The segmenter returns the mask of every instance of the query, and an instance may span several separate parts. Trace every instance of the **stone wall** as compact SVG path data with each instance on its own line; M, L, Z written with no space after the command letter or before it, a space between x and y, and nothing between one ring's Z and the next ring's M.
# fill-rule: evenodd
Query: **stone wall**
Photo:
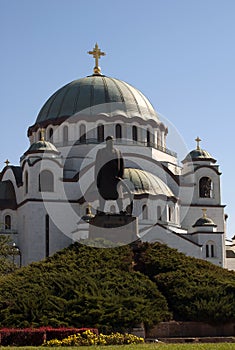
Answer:
M211 325L206 323L198 322L180 322L173 321L169 322L162 322L155 326L147 332L146 337L149 338L187 337L216 337L235 336L235 323L224 324L216 325Z

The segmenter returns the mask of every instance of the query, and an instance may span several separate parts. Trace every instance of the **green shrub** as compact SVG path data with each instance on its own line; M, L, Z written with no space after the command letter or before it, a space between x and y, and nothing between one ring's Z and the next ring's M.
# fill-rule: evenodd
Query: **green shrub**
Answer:
M159 244L140 243L129 246L125 246L113 248L96 248L78 244L74 244L44 261L32 264L6 276L0 277L0 327L15 327L19 328L49 326L55 327L98 328L102 333L123 332L139 323L144 323L145 327L149 327L161 321L166 321L172 318L182 321L204 321L212 323L223 323L235 321L235 273L221 268L201 260L188 257L164 245Z

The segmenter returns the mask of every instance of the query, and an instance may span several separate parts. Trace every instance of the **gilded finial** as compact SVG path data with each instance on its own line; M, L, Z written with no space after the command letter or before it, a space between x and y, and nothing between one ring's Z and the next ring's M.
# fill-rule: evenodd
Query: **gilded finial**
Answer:
M7 158L5 162L4 162L6 165L7 167L10 163L10 162Z
M200 150L200 144L201 140L198 136L195 140L197 143L197 150Z
M202 209L203 214L203 218L207 218L207 209L205 208Z
M93 51L88 51L88 54L93 55L93 58L95 58L95 62L94 73L95 74L101 75L101 68L99 66L99 60L101 56L105 56L107 54L104 52L102 52L98 46L98 45L96 42L94 49L93 47Z
M45 141L45 130L46 129L42 128L40 130L40 141Z
M86 209L86 215L92 215L91 209L92 207L90 203L88 203L88 205Z

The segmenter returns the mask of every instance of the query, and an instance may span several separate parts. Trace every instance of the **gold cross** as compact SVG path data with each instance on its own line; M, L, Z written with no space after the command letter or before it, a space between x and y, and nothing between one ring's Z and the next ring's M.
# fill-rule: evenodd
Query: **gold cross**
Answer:
M200 150L200 144L201 140L198 136L195 140L197 143L197 150Z
M207 218L207 209L205 208L202 209L203 214L203 218Z
M93 55L93 58L95 58L95 61L94 74L99 74L99 75L101 74L101 70L98 64L99 64L99 63L98 59L99 60L101 56L105 56L106 55L104 51L103 53L98 46L97 42L95 45L95 48L93 48L93 51L88 51L88 54Z
M6 165L7 167L10 163L10 162L8 159L4 162Z

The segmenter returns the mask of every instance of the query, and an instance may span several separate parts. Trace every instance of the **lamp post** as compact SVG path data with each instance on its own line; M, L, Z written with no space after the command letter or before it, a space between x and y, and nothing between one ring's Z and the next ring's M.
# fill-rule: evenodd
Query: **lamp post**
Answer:
M13 242L12 247L12 252L13 264L15 264L15 256L19 256L19 267L23 266L22 265L22 255L20 250L18 246L16 246L15 242Z

